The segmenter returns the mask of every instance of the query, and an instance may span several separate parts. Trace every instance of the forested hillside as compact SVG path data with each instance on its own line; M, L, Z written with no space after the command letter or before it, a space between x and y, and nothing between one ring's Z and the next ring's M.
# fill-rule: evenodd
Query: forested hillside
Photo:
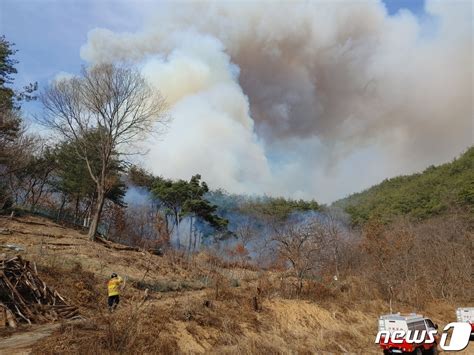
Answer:
M398 216L406 216L419 220L441 214L452 208L472 211L474 204L474 147L471 147L458 158L449 163L438 166L431 166L421 173L388 179L362 192L351 195L333 204L344 209L351 217L353 224L360 225L373 218L379 218L385 222L389 222Z

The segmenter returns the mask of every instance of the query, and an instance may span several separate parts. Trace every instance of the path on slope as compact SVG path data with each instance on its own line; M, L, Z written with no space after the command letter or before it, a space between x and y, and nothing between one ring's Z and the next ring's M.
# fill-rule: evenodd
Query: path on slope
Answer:
M35 326L31 330L15 334L9 336L4 338L0 338L0 355L7 354L29 354L34 344L40 340L51 335L53 331L59 328L60 323L56 323L54 324L48 324Z

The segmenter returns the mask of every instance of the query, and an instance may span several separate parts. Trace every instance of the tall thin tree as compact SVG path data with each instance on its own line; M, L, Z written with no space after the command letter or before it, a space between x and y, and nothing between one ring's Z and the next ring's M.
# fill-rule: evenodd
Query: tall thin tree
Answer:
M88 233L89 239L94 240L100 220L108 185L108 181L111 165L116 158L115 153L123 154L129 151L131 145L141 139L157 127L156 122L164 123L167 119L165 102L161 94L149 86L138 70L128 67L111 64L100 64L87 69L83 69L80 76L56 81L43 92L41 96L45 114L40 118L41 122L52 130L65 141L75 142L76 152L78 158L83 160L96 187L97 198ZM91 152L100 157L100 168L96 170L92 168ZM86 138L91 136L92 131L100 138L92 140Z

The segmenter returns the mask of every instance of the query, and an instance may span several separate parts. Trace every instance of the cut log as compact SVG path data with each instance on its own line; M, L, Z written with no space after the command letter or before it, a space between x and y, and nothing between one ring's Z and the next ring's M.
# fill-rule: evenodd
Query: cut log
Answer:
M0 306L0 328L5 328L7 324L6 311L6 307Z
M29 263L18 257L6 259L6 257L0 260L0 288L5 291L0 294L0 328L5 322L11 327L16 327L18 322L35 323L48 322L55 321L61 318L65 319L78 316L79 312L77 307L68 304L65 298L56 291L47 286L45 282L40 279L35 263L32 268ZM4 315L3 319L1 311Z

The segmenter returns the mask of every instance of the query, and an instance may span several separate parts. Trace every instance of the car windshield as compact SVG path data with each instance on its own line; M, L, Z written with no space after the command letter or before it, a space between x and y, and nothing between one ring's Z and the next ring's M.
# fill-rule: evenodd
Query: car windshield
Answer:
M435 328L435 327L433 323L430 319L426 319L426 323L428 328L436 329Z
M423 320L414 322L408 324L408 329L413 331L414 330L426 330L425 324Z

